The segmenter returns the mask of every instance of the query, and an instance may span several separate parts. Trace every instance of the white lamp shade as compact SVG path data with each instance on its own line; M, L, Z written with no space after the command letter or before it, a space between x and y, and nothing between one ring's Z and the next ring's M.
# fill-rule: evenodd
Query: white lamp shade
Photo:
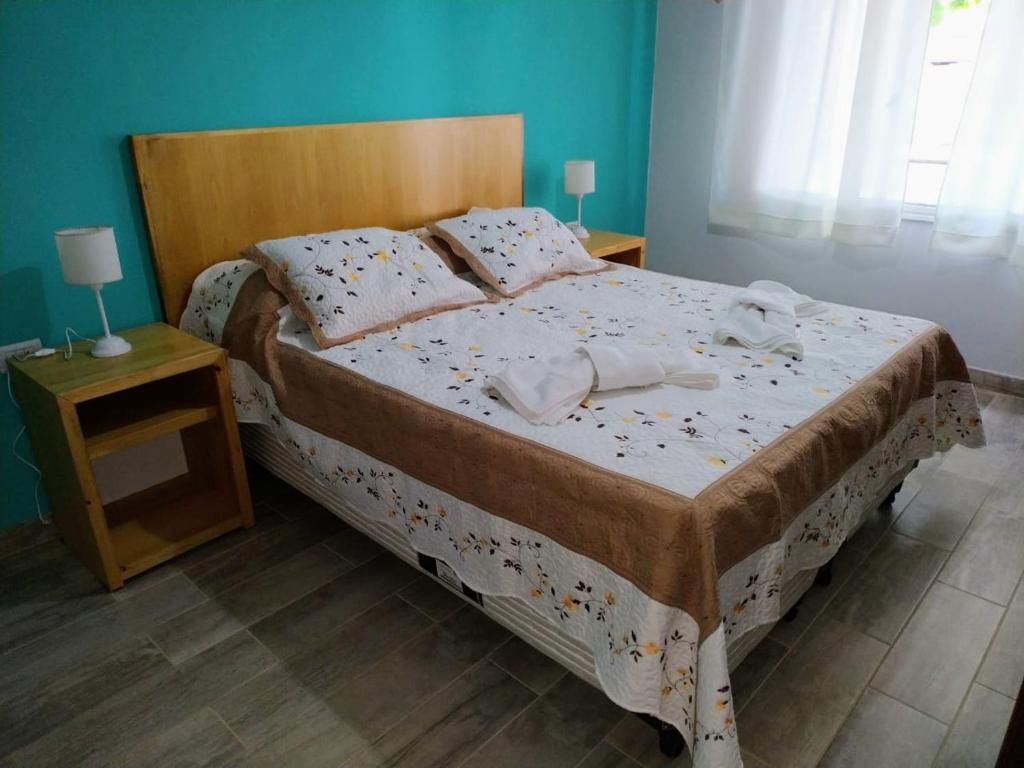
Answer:
M595 162L591 160L571 160L565 162L564 168L565 182L565 193L572 195L581 195L595 192Z
M114 234L112 227L88 227L58 230L54 234L65 282L72 285L98 285L121 280L122 274Z

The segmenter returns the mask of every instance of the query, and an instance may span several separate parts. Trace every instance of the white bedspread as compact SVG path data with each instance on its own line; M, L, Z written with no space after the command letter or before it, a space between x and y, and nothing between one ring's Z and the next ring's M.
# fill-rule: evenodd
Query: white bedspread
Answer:
M712 328L737 288L620 267L614 272L552 281L518 298L453 311L321 352L299 322L283 318L278 338L381 383L621 473L691 496L838 396L931 324L925 321L839 306L802 322L803 361L710 343ZM796 572L826 562L858 524L888 477L911 461L958 442L981 444L981 429L959 434L957 424L978 419L973 391L957 383L939 385L942 407L956 411L955 419L938 410L932 397L917 402L883 440L790 524L780 540L768 544L719 577L722 626L709 637L700 637L696 622L683 611L657 602L605 567L537 533L454 498L364 454L283 417L268 386L244 363L232 362L232 374L239 420L267 423L319 481L377 523L401 530L415 550L445 559L466 583L484 594L515 596L590 649L604 690L622 707L656 716L679 727L694 751L696 767L738 766L740 758L725 655L726 640L778 619L780 586ZM723 385L709 392L668 386L593 394L566 422L556 426L532 426L488 390L485 377L514 359L545 355L591 342L614 343L616 339L657 347L688 348L717 362ZM181 327L217 342L235 293L254 266L230 261L209 269L198 281Z

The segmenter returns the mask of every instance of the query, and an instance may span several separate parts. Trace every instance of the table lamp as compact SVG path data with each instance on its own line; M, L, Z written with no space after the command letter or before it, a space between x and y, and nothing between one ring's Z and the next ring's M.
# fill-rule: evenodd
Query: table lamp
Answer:
M94 291L104 333L94 344L90 354L96 357L115 357L129 352L132 348L129 342L118 336L111 335L109 328L101 295L101 289L105 283L121 280L122 276L116 244L112 227L88 227L58 230L54 234L65 283L72 285L90 285Z
M577 196L577 220L568 224L570 229L578 239L585 239L589 237L589 233L582 225L582 196L595 191L595 164L593 160L571 160L565 162L564 167L565 180L564 185L565 193Z

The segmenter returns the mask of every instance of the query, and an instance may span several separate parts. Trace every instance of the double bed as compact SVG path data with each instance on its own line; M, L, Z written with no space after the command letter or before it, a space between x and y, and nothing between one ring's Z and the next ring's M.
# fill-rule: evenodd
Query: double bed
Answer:
M438 314L322 350L259 268L236 257L249 244L272 237L373 224L407 229L478 206L502 207L522 205L522 118L501 116L134 137L135 154L167 320L228 349L236 406L248 455L405 559L439 576L484 611L633 711L655 717L667 735L682 735L698 765L740 765L729 672L795 602L868 514L891 492L915 461L957 443L983 443L979 411L964 363L946 331L926 321L842 306L802 322L803 360L711 343L712 328L737 288L619 266L610 271L560 278L520 295ZM485 379L512 360L540 357L592 342L687 348L715 362L724 383L712 392L662 386L594 394L559 426L531 426L497 397Z

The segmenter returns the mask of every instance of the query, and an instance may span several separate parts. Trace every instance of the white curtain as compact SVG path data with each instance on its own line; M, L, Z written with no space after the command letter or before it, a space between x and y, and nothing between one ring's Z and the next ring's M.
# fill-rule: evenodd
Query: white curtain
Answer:
M891 242L899 225L917 96L929 26L931 0L727 0L724 6L722 57L709 213L712 224L797 237L831 238L848 242L879 244Z
M938 205L932 243L937 248L964 253L1003 256L1024 264L1024 0L992 0L965 108L953 147Z

